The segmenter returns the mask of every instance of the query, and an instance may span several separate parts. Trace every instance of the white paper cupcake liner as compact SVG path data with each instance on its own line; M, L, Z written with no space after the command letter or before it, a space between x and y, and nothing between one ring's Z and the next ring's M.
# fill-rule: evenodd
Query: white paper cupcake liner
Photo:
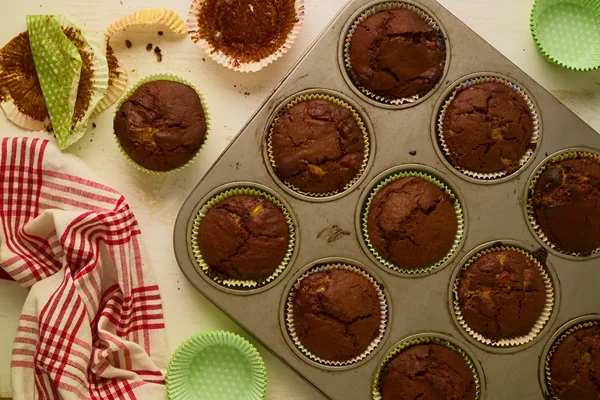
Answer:
M242 62L232 57L227 55L220 50L213 48L211 44L205 39L199 36L200 28L198 24L199 16L206 0L193 0L189 12L187 20L187 31L191 39L211 58L218 63L230 69L240 72L255 72L260 70L284 55L291 47L300 32L304 22L305 14L305 9L304 0L295 0L296 18L296 22L288 35L284 44L272 54L258 61L252 62Z
M426 95L414 95L410 97L394 99L389 99L371 92L360 84L353 71L352 66L350 53L352 38L358 26L370 17L380 12L396 10L408 10L413 12L420 16L429 26L437 32L439 36L443 39L442 31L434 19L426 12L422 9L411 4L402 2L384 2L376 5L364 11L355 21L351 26L346 36L344 47L344 62L348 76L357 88L368 97L383 104L394 105L401 105L414 103ZM442 57L447 63L447 50L444 46L444 53ZM438 83L429 92L433 91L440 84Z
M277 178L282 182L290 189L299 194L310 197L319 198L323 198L330 197L348 190L358 182L366 170L369 161L370 153L370 140L368 131L361 117L353 107L344 101L334 96L324 94L314 93L298 96L282 107L278 113L285 108L291 108L297 104L314 100L326 100L334 104L345 108L352 112L353 117L361 130L364 142L364 157L360 168L352 180L345 185L343 189L324 193L315 193L303 191L284 179ZM278 114L271 124L267 139L267 154L271 165L274 170L277 170L272 143L272 137L274 125L280 119Z
M388 319L388 308L387 303L383 289L379 283L369 274L365 271L355 266L344 264L325 264L310 269L306 272L295 282L287 296L286 311L286 325L288 333L293 343L302 354L314 362L326 366L340 367L349 366L360 362L370 355L382 342L386 331ZM325 360L315 355L305 348L295 332L294 321L293 303L297 292L300 287L302 280L315 273L333 270L336 269L344 270L356 273L368 280L374 287L377 293L380 305L380 315L381 319L376 338L372 340L368 347L362 354L347 361L335 361Z
M289 265L291 259L296 246L296 229L289 210L277 198L270 194L261 190L255 188L242 186L224 191L216 195L205 203L198 212L193 223L191 238L191 245L197 268L211 280L221 286L233 289L243 290L256 289L268 285L280 276ZM198 237L200 225L210 210L220 203L228 198L239 195L248 196L259 196L264 198L276 206L283 214L289 229L289 238L287 251L282 260L274 272L263 281L247 280L241 280L230 278L225 278L212 272L212 268L205 261L200 250Z
M461 269L457 275L453 285L453 307L456 318L462 328L472 337L480 343L493 347L505 348L521 346L531 341L537 337L547 324L552 314L555 303L554 289L552 281L549 275L543 265L529 253L524 250L517 247L506 246L488 248L478 253L469 259ZM459 296L460 277L462 272L470 267L475 262L483 256L498 251L515 251L524 255L536 265L544 282L546 290L546 301L545 306L530 332L524 336L494 340L490 339L475 331L468 325L464 319L460 305Z
M551 242L538 223L533 205L533 196L538 179L550 164L571 159L575 159L588 158L594 160L600 164L600 154L584 151L566 151L560 153L553 157L538 168L534 174L528 189L526 208L527 218L529 223L533 230L546 246L562 254L574 257L583 257L588 254L570 252L562 250L559 246ZM600 247L590 253L593 255L600 253Z
M516 84L498 76L488 75L475 78L471 78L457 85L453 92L443 105L438 118L437 129L437 133L438 143L449 163L457 170L461 173L469 177L482 180L495 180L514 174L525 166L532 158L539 143L541 134L540 129L540 118L535 105L526 93ZM456 165L451 158L451 153L445 141L444 134L444 123L445 115L449 107L459 93L471 86L488 82L499 83L506 86L521 96L527 104L533 120L533 131L527 151L519 160L519 167L516 171L509 172L505 170L491 173L483 173L469 170Z
M16 125L24 129L32 131L47 131L51 130L51 124L49 118L46 118L42 121L37 120L21 112L15 104L12 98L8 95L6 95L4 100L0 105L5 113L8 120L9 120Z
M117 101L126 90L128 80L128 76L126 71L116 58L109 44L106 44L106 52L107 62L110 55L115 58L116 64L113 71L109 70L109 77L108 84L105 95L98 103L92 115L93 116L97 116L108 108Z

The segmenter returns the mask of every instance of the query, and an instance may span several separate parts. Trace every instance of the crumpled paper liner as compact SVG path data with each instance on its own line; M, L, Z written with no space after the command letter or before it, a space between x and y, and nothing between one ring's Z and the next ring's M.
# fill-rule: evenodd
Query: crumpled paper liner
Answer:
M570 159L588 158L594 160L600 165L600 154L584 151L564 151L551 158L542 165L538 167L531 180L528 190L526 206L527 220L534 231L546 246L565 255L576 257L582 257L579 259L586 260L585 254L568 252L563 250L558 246L549 240L538 223L533 205L533 195L535 191L535 187L539 178L546 169L549 164L564 161ZM592 255L600 253L600 247L592 251Z
M472 78L460 83L445 102L440 112L437 123L437 132L438 142L448 162L457 170L463 174L470 177L483 180L490 181L496 180L510 175L514 175L524 167L532 158L539 143L541 134L540 129L540 118L533 102L525 92L517 85L500 77L490 75ZM445 141L444 124L445 115L449 107L460 92L474 85L488 82L499 83L505 85L518 94L524 99L527 104L532 117L533 125L533 132L529 143L529 147L526 152L519 161L519 167L516 171L509 172L505 170L491 173L484 173L471 171L454 164L451 159L451 152Z
M428 273L437 269L443 265L456 253L465 234L465 221L461 203L457 195L444 183L437 178L425 172L408 170L394 173L378 182L371 190L363 210L361 219L362 223L362 237L371 253L377 260L382 265L394 271L411 275L416 275ZM457 221L457 232L451 249L443 258L436 263L425 267L407 269L397 265L387 260L377 252L371 243L368 232L368 219L371 205L376 196L383 188L397 180L408 177L418 177L440 188L449 198L454 200L453 206L456 213Z
M323 198L330 197L346 191L356 184L356 183L363 175L367 167L369 160L371 148L369 134L361 117L357 111L350 105L341 99L331 95L313 93L299 96L295 98L281 108L274 120L272 121L267 138L267 154L272 167L274 170L277 168L273 152L272 141L273 128L279 117L279 113L285 108L291 108L297 104L314 100L326 100L334 104L345 108L351 111L353 117L361 130L364 142L364 157L360 168L353 179L345 185L343 189L325 193L315 193L302 191L291 183L278 177L278 179L295 192L308 197Z
M292 341L301 353L314 362L327 366L342 367L352 365L360 362L372 353L382 342L387 328L388 318L388 308L386 298L381 285L372 276L362 269L351 265L343 264L328 264L315 267L306 272L297 280L288 293L286 305L286 327ZM302 280L315 273L332 270L339 269L349 271L357 274L368 280L374 287L377 293L380 305L380 314L381 318L377 336L371 342L368 347L362 354L347 361L335 361L325 360L313 354L307 349L303 345L301 341L297 336L294 325L293 302Z
M42 121L39 121L21 112L15 104L11 96L6 96L4 101L0 103L0 105L5 113L8 120L9 120L16 125L24 129L34 131L48 130L52 128L51 127L50 120L47 118Z
M197 268L211 280L219 285L232 289L245 290L260 288L269 284L282 274L289 265L292 256L296 245L296 229L289 211L276 197L271 194L252 187L241 186L221 192L206 202L200 209L194 219L191 236L191 245ZM276 206L283 214L289 229L289 238L287 251L282 260L274 272L264 280L260 282L252 280L240 280L231 278L226 279L213 273L211 268L204 260L198 242L199 229L202 222L208 212L218 204L230 197L238 195L251 196L259 196L264 198Z
M505 348L516 347L530 342L537 337L547 324L550 319L555 303L553 283L546 270L538 260L526 251L517 247L509 246L502 246L488 248L471 257L460 270L456 276L453 286L453 307L455 316L460 325L468 334L479 342L492 347ZM506 251L508 250L515 251L524 255L536 265L544 282L546 290L546 303L541 313L530 332L524 336L509 338L505 338L498 340L492 340L475 331L467 324L462 315L459 299L460 278L462 271L467 269L480 258L487 254L499 251Z
M258 61L245 63L225 54L221 51L212 47L209 42L198 35L199 31L198 20L203 4L207 0L193 0L189 12L187 20L187 32L190 37L208 56L218 63L230 69L240 72L255 72L260 70L273 62L288 52L303 26L305 15L305 9L304 0L295 0L296 15L297 21L288 35L284 44L274 53Z

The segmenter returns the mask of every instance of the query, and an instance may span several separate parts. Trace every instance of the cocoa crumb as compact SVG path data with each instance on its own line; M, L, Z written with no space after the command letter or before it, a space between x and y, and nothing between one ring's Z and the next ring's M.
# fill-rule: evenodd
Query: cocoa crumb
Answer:
M202 58L202 61L205 62L205 58Z
M128 49L132 47L132 42L130 40L126 40L125 42L126 46Z
M96 123L92 123L92 127L95 128L97 127Z
M161 36L163 35L163 31L158 31L158 35Z
M153 47L153 44L152 43L148 43L146 47L147 52L148 51L151 51Z
M160 54L161 50L158 46L154 49L154 53L158 54L159 52Z
M157 60L158 62L162 62L162 55L161 50L157 45L154 50L155 55L156 53Z
M246 96L248 96L252 93L248 92L245 92L244 95Z
M418 153L415 151L409 151L409 155L414 156Z

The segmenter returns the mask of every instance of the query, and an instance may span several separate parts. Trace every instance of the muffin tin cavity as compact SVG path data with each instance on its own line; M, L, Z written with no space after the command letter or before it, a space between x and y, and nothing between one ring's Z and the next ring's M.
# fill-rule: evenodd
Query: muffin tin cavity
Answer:
M368 102L381 108L399 109L414 106L424 101L438 89L446 74L450 63L450 47L446 33L434 14L420 4L409 0L399 2L375 1L358 10L348 21L342 32L338 47L340 69L347 83L354 92ZM408 60L402 55L408 52L414 55Z

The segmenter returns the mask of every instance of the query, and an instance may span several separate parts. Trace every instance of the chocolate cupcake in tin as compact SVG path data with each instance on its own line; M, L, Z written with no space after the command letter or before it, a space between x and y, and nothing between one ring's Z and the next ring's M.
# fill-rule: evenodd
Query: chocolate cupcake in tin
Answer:
M575 255L589 255L600 251L600 155L573 152L560 155L542 167L534 181L533 188L529 201L529 213L537 225L537 232L543 234L543 239L553 247L565 253Z
M420 9L404 3L385 3L363 13L352 28L347 40L346 57L346 64L353 79L363 92L375 98L394 104L401 104L406 101L414 101L431 91L441 79L445 68L446 52L444 39L432 19Z
M324 196L341 192L352 186L364 171L369 153L368 135L360 117L352 107L335 97L317 94L302 96L283 107L277 116L271 128L268 139L268 150L270 161L277 176L288 186L299 193L311 196Z

